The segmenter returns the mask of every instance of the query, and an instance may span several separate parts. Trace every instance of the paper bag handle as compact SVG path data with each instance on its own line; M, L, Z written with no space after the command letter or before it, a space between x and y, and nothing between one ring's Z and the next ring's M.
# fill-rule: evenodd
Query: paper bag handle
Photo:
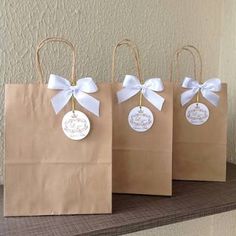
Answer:
M186 45L181 48L175 51L174 56L171 62L170 73L170 81L174 80L173 79L173 75L174 63L176 62L177 71L179 76L179 58L180 54L184 51L186 51L190 53L193 59L194 71L194 76L197 81L202 82L202 58L200 52L195 46L191 45ZM198 57L200 69L199 72L199 77L197 77L197 72L196 67L197 69L196 62L196 56L197 54L197 58ZM194 54L196 53L196 55Z
M36 49L36 66L40 76L40 78L39 82L43 84L45 82L43 76L42 66L40 62L40 57L39 52L40 50L46 43L51 42L60 42L64 43L70 47L72 51L72 61L71 78L71 83L74 84L76 83L75 72L76 59L75 48L71 42L65 39L56 37L51 37L43 40L39 43Z
M132 41L129 39L124 39L120 41L119 41L116 45L113 50L112 61L112 82L115 82L115 71L116 55L118 47L126 45L127 46L131 49L132 54L133 54L136 67L137 76L140 81L140 82L144 82L141 71L140 56L139 51L136 44Z
M116 81L115 80L115 63L116 55L118 47L125 45L129 47L131 50L134 57L135 64L136 66L137 76L141 83L144 83L144 79L143 79L141 71L140 54L137 46L134 42L129 39L124 39L120 41L116 45L113 50L112 61L112 82ZM143 96L141 92L139 95L139 105L141 108L142 104L142 100Z
M200 52L195 46L191 45L186 45L176 51L174 55L174 58L172 59L171 66L170 80L174 79L173 78L173 69L174 63L176 60L178 73L179 75L179 56L184 50L189 52L192 56L193 57L194 69L194 75L196 80L198 80L201 84L202 80L202 58ZM200 66L199 78L197 79L196 68L196 57L193 51L195 52L198 58ZM200 97L199 91L196 96L196 101L198 104L199 100L199 95Z

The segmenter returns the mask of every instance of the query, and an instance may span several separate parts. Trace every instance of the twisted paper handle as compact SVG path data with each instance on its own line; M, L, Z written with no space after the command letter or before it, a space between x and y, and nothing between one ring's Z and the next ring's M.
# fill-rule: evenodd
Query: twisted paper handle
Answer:
M43 40L39 43L36 49L36 67L39 73L40 77L40 78L39 82L42 84L46 82L44 79L42 67L40 60L40 55L39 53L43 46L48 43L51 42L59 42L63 43L67 45L71 48L72 52L72 59L71 78L71 84L74 85L76 84L76 79L75 75L76 69L75 70L76 61L76 57L75 48L71 42L65 39L56 37L51 37ZM71 99L72 111L76 110L75 109L75 101L73 95Z
M113 50L112 61L112 82L115 82L115 72L116 56L118 47L126 45L127 46L130 48L133 55L134 60L136 67L137 77L141 83L144 83L144 79L143 79L141 70L140 55L137 45L132 41L129 39L124 39L120 41L116 44L116 45ZM141 108L142 104L142 93L140 93L139 100L139 105Z
M174 56L171 62L170 73L170 81L174 80L173 79L173 70L175 62L176 62L176 65L178 77L178 79L180 74L179 67L179 56L185 51L190 53L193 59L194 79L195 78L200 84L202 81L202 58L200 52L195 46L191 45L186 45L181 48L175 51ZM196 54L197 55L199 63L200 70L199 71L199 78L197 75ZM196 96L196 100L198 104L199 101L199 91Z

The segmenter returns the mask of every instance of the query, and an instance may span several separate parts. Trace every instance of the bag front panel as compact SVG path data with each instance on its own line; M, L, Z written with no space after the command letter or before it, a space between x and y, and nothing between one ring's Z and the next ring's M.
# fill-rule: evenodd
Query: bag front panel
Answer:
M186 108L192 103L196 102L194 99L183 107L180 105L180 96L182 92L187 91L175 83L174 90L174 122L173 145L173 178L183 180L225 181L226 175L226 159L227 137L227 85L223 83L221 92L217 93L220 97L219 105L215 107L200 95L200 102L207 106L209 110L209 119L203 125L197 126L190 124L185 117Z
M56 115L52 107L50 100L52 96L60 91L50 91L46 85L27 84L29 85L6 85L5 98L5 194L5 215L79 214L80 213L107 213L111 212L111 193L112 131L112 116L111 97L111 86L108 84L98 84L99 91L91 95L100 100L101 104L100 111L100 117L97 117L87 111L77 104L76 107L87 115L91 123L91 129L89 134L85 139L78 141L71 140L66 137L62 131L61 122L64 115L71 110L71 105L69 102L66 106L60 113ZM25 204L17 204L24 199Z
M165 195L171 195L172 169L172 145L173 111L173 88L170 82L164 81L165 91L158 93L165 98L165 101L162 111L158 111L155 107L144 98L143 99L143 106L147 107L152 111L154 118L154 124L147 132L136 132L129 127L128 120L128 115L131 109L139 105L139 94L120 104L117 103L116 92L122 88L122 83L113 83L113 192L124 193L146 194Z

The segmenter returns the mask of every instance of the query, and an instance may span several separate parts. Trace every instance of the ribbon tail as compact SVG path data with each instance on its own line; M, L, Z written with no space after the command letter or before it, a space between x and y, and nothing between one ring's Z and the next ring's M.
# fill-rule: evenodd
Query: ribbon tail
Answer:
M72 95L71 91L67 91L63 90L61 91L53 97L51 98L51 102L53 107L56 114L62 110L64 106L68 103Z
M150 90L148 90L143 94L146 99L160 111L162 110L162 107L164 103L165 99L161 96L153 91L149 89Z
M86 109L92 113L99 117L99 111L100 105L100 101L89 95L81 91L78 91L74 96L79 104Z
M123 88L117 92L117 95L118 103L121 103L127 100L137 94L140 90L138 89L127 88Z
M213 92L209 90L204 90L202 91L201 92L203 97L207 100L212 104L217 107L219 102L219 98L220 99L219 95L218 95Z
M192 99L198 91L194 89L189 89L191 90L188 90L182 93L181 96L181 105L183 106L188 103L188 102L192 100Z

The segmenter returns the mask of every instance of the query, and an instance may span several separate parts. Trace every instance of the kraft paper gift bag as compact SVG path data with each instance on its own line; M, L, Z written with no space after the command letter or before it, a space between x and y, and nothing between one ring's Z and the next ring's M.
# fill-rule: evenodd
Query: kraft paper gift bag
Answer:
M111 213L112 175L111 177L112 159L112 119L111 86L103 83L96 85L90 77L75 80L75 49L71 43L63 39L49 38L40 43L37 50L38 65L41 78L40 83L28 84L6 84L5 89L5 170L4 201L4 216L11 216L81 214ZM66 43L73 51L73 64L71 81L56 75L51 75L47 86L44 82L39 57L39 50L46 43L52 41Z
M223 83L217 78L212 78L202 82L202 60L198 49L191 45L187 45L176 52L175 56L177 60L182 52L187 51L193 56L194 64L195 78L185 77L181 85L177 78L174 87L174 122L173 155L173 178L179 180L219 181L225 181L226 177L226 158L227 136L227 85ZM199 59L200 68L199 75L196 77L196 59Z
M112 80L113 78L113 192L118 193L161 195L172 195L172 139L173 119L172 115L173 109L173 85L168 81L163 82L158 78L154 78L144 81L141 75L139 55L138 49L132 41L124 39L115 46L113 53ZM115 59L117 48L123 45L129 46L134 55L137 72L137 77L132 75L126 75L122 84L114 80L114 75Z

